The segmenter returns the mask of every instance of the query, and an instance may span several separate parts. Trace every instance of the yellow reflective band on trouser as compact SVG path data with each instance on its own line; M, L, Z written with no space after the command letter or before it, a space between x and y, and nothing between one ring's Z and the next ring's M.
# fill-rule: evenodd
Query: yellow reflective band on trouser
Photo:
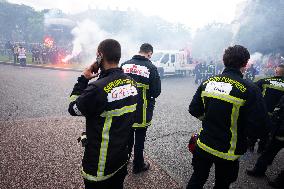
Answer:
M120 109L110 110L112 111L106 111L101 114L101 117L106 117L102 133L102 139L100 148L99 163L98 161L97 178L104 177L105 166L106 162L108 148L109 140L109 133L112 123L112 118L116 116L121 116L124 114L134 112L136 109L137 104L133 104L135 105L126 106Z
M262 92L263 98L266 94L267 88L273 89L277 90L282 91L284 92L284 88L282 87L278 87L273 85L265 84L263 86L263 91Z
M221 158L224 159L228 160L232 160L232 161L237 159L241 156L240 155L236 155L227 153L220 152L216 150L211 148L204 144L198 139L197 143L200 148L209 153L216 156Z
M204 150L212 154L224 159L231 160L236 160L232 157L236 157L236 159L240 156L238 155L234 155L235 151L237 142L237 131L238 127L237 126L237 122L238 120L240 107L244 105L246 101L242 99L234 97L230 95L215 93L202 92L202 95L201 93L202 98L207 97L215 98L217 99L231 103L233 106L231 116L231 123L230 130L231 132L230 147L227 153L221 152L220 152L209 147L199 141L200 147Z
M148 104L147 97L147 90L149 90L149 85L146 85L141 83L137 83L137 87L140 88L142 88L143 105L142 110L143 114L142 112L142 122L141 124L137 123L136 123L131 127L136 128L144 128L150 126L151 126L151 122L147 123L147 108Z
M90 181L92 181L96 182L105 180L110 178L114 175L125 166L126 166L126 163L117 170L115 172L108 175L102 176L97 176L97 177L86 173L83 169L81 169L81 173L83 177L84 178Z
M69 98L70 103L71 102L74 102L79 96L80 95L71 95Z

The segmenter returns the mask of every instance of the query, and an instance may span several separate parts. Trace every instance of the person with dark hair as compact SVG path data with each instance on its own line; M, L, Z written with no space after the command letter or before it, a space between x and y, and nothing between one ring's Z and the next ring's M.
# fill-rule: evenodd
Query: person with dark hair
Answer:
M153 52L153 48L151 44L147 43L145 43L141 45L139 53L140 52L149 53L150 56L152 56Z
M202 121L202 128L199 134L195 149L193 155L192 164L194 171L187 186L188 189L199 189L203 187L209 175L212 164L215 164L215 184L214 188L226 189L238 178L239 164L239 158L247 151L247 137L253 138L256 137L265 137L267 133L267 113L263 99L260 90L254 84L243 79L241 71L246 65L250 57L248 50L244 46L236 45L226 49L223 56L223 60L225 68L222 74L210 78L202 82L195 94L189 106L189 113Z
M271 130L271 139L268 143L261 155L258 159L253 169L249 169L245 172L250 176L257 177L261 177L265 176L265 173L269 165L271 165L274 159L278 153L284 146L284 95L280 98L279 104L275 106L274 110L271 114L271 121L272 125ZM279 176L275 181L269 182L270 185L276 188L284 188L284 174L283 170L282 172Z
M270 116L272 112L282 96L284 95L284 65L282 64L278 65L275 69L275 76L267 78L261 79L260 80L256 82L256 84L260 89L264 98L268 112ZM258 143L258 147L257 151L258 153L262 153L264 149L267 142L267 139L263 139L265 140L260 140ZM252 146L250 147L253 148L255 143L256 142L251 142Z
M149 170L150 164L144 161L143 151L144 149L144 143L147 129L151 124L155 103L155 99L160 95L161 91L161 81L156 67L152 63L149 59L151 58L153 51L153 47L149 44L146 43L141 45L139 55L135 55L132 59L125 62L121 66L124 72L130 76L137 82L138 92L138 102L137 106L136 117L129 142L129 159L132 152L133 144L134 146L133 174L136 174L145 171ZM135 136L135 146L134 143L134 134Z
M99 44L97 52L97 61L87 68L79 78L77 83L76 83L70 96L69 113L74 116L78 116L82 115L86 117L86 130L78 140L81 141L85 149L82 165L83 167L81 172L84 179L85 189L122 189L124 180L127 173L128 149L128 143L132 125L134 124L134 119L137 103L137 98L138 94L135 81L130 77L123 73L122 69L118 67L119 62L121 55L121 47L118 41L111 39L106 39ZM99 75L98 79L90 83L88 81ZM102 71L98 74L99 69Z

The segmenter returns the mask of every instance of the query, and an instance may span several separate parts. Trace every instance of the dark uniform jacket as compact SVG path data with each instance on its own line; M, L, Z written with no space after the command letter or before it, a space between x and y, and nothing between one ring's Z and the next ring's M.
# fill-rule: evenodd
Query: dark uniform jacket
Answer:
M109 178L112 176L126 164L128 157L128 151L127 146L131 128L134 123L135 109L136 111L138 93L135 81L124 73L120 68L114 68L102 72L97 80L89 84L87 79L83 76L78 78L78 83L76 83L70 97L71 102L69 106L69 113L74 116L78 115L82 115L86 117L86 128L87 142L82 163L83 167L82 174L84 178L93 181L101 181Z
M271 119L273 127L273 134L275 135L276 139L280 139L280 140L284 141L284 95L283 95L280 100L280 102L276 106L271 116Z
M247 137L254 138L265 137L267 130L267 111L260 91L254 84L243 79L240 71L235 69L226 68L222 74L205 80L199 87L189 107L190 114L202 120L202 127L197 144L198 148L202 151L213 156L227 160L235 160L245 153L247 148Z
M274 77L262 79L260 80L256 83L261 90L262 92L262 94L266 103L267 109L271 114L275 107L278 103L280 99L284 94L284 77L276 76Z
M136 121L132 128L144 128L150 126L153 114L155 103L155 99L160 95L161 91L161 82L156 66L152 64L152 62L148 59L143 56L135 55L132 59L122 64L121 66L124 72L133 78L137 82L138 92L139 96L136 114Z

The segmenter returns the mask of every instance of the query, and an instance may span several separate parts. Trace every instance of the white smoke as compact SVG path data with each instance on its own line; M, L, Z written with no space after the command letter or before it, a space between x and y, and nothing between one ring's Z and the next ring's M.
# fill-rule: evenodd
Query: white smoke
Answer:
M71 54L66 56L62 61L67 62L73 58L79 55L82 60L82 62L88 64L94 61L96 56L97 47L99 43L105 39L110 38L115 39L119 41L122 47L122 60L120 61L124 61L129 58L136 52L138 52L138 48L141 43L132 39L130 34L126 34L120 33L115 35L107 32L101 29L96 22L90 19L86 19L79 23L78 23L76 27L71 32L74 37L73 43L73 49Z

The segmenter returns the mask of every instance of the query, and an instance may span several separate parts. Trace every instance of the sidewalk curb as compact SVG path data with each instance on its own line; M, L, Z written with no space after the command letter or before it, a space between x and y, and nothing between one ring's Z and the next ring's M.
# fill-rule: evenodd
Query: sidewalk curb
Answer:
M46 69L55 70L66 71L81 72L84 70L82 69L83 70L78 69L68 68L54 67L50 66L38 65L26 64L26 67L37 68ZM11 62L8 62L0 61L0 64L5 65L18 66L22 66L19 64L15 64Z

